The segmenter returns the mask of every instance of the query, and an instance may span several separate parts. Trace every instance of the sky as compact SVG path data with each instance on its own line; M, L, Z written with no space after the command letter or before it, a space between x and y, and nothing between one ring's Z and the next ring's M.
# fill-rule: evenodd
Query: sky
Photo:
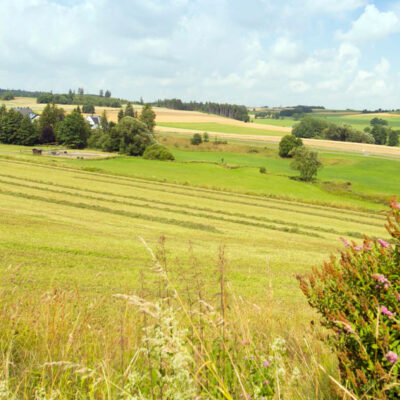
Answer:
M113 96L134 100L142 97L146 102L162 98L180 98L184 100L212 101L259 106L322 105L330 108L347 109L400 108L400 1L377 0L111 0L0 0L0 88L52 91L59 94L82 86L88 93L99 93L100 89L109 89Z

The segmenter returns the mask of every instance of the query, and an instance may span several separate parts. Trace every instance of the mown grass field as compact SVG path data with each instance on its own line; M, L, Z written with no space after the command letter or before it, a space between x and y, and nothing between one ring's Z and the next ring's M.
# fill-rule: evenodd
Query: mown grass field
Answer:
M339 236L360 243L364 234L386 239L383 199L400 190L398 181L389 178L398 168L398 161L325 153L321 155L325 165L318 183L306 184L292 179L288 161L277 158L276 148L235 144L190 146L188 138L160 137L161 141L173 151L176 162L164 162L124 157L96 160L76 160L31 155L29 148L0 145L0 289L1 313L0 345L5 383L24 398L31 398L39 386L49 395L55 390L62 394L56 399L122 399L128 371L144 368L137 360L144 328L150 321L126 301L122 302L113 295L137 295L150 300L164 298L174 286L190 307L197 308L199 295L221 312L221 247L223 251L224 280L230 281L225 290L229 290L229 314L237 315L222 333L219 323L211 330L199 320L199 326L208 330L201 345L210 349L222 336L231 349L233 365L242 365L244 357L253 356L253 347L266 351L276 338L285 338L289 351L282 362L288 370L300 369L301 380L294 383L289 376L281 379L280 388L289 398L310 399L330 399L327 374L321 374L311 365L313 357L317 357L331 375L337 376L334 357L313 338L308 322L317 317L307 304L295 277L322 263L329 255L342 247ZM171 286L161 280L142 238L162 262L162 269L168 270ZM206 398L240 398L240 384L230 397L218 396L218 390ZM215 356L207 354L194 370L196 374ZM340 184L350 180L355 193L351 193ZM198 342L189 324L188 337L191 343ZM226 375L216 356L217 374ZM251 338L251 350L240 343ZM371 198L359 197L365 187ZM259 166L267 167L267 174L260 174ZM159 246L160 238L165 238L165 248ZM204 371L206 383L213 380ZM251 375L243 369L243 379Z

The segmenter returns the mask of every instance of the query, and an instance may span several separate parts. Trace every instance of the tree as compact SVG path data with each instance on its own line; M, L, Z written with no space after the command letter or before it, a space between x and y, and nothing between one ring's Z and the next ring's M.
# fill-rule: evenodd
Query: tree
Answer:
M64 111L62 108L58 108L54 103L50 104L47 104L43 111L39 119L39 123L38 127L41 138L41 143L55 143L55 129L57 124L64 119Z
M120 122L122 118L124 118L125 115L123 109L121 108L118 113L118 122Z
M80 88L82 87L78 88L78 93L79 95L83 95L84 93L84 88Z
M87 141L90 135L90 129L89 125L80 112L76 108L72 113L66 116L64 120L57 125L56 134L57 141L62 144L69 146L73 148L82 148L86 147Z
M202 138L200 134L196 133L195 133L191 139L191 144L194 145L198 145L202 143Z
M130 102L128 102L125 109L125 114L123 115L131 117L135 117L135 113L132 105Z
M95 108L93 104L92 104L87 103L82 106L82 112L85 113L90 114L94 114L95 112Z
M36 100L38 104L48 104L52 102L53 100L53 94L49 93L41 93L37 98L37 100Z
M204 132L203 135L202 140L203 138L203 142L209 142L209 134L206 132Z
M109 125L107 117L106 109L105 111L104 109L100 119L100 125L101 129L105 132L108 132L110 128Z
M14 96L13 92L9 91L4 93L3 92L2 99L3 100L7 101L11 100L14 100Z
M279 153L280 157L287 158L293 157L295 149L303 145L302 139L298 138L297 138L293 135L285 135L281 140L279 144Z
M324 130L329 126L328 122L322 119L318 118L314 118L307 116L302 119L300 123L295 125L292 131L293 135L300 138L312 138L317 136L321 137Z
M155 125L155 121L156 115L151 106L148 103L143 106L142 111L139 118L143 123L145 123L148 128L149 131L153 132L154 127Z
M371 133L375 140L375 143L379 145L385 145L387 140L388 130L389 129L380 124L376 124L373 126L373 130L372 128Z
M23 116L20 112L15 111L14 109L10 109L9 111L3 114L1 122L0 137L0 142L8 144L14 143L16 139L17 132L20 127Z
M25 115L22 120L20 125L16 133L13 143L26 146L31 146L36 144L40 142L40 137L39 133L36 128L32 123L29 115Z
M310 181L317 175L318 169L322 167L322 163L318 159L318 153L309 150L304 146L300 146L295 150L294 154L294 158L291 164L291 168L300 172L300 179L306 181Z
M386 126L388 125L388 121L380 118L374 117L376 118L374 118L370 121L370 125L374 126L375 125L379 125Z
M144 101L142 97L140 97L140 104L143 105L144 103Z
M99 96L102 97L104 96L104 92L102 88L99 92Z
M388 143L389 146L398 146L399 144L399 137L400 131L390 130L389 134Z
M111 92L108 90L106 90L105 95L106 98L110 98L111 96Z
M120 152L126 154L136 156L141 156L144 152L147 147L154 143L154 140L146 125L142 122L130 116L123 117L121 120L113 130L114 138L116 137L119 138L120 145L119 148Z

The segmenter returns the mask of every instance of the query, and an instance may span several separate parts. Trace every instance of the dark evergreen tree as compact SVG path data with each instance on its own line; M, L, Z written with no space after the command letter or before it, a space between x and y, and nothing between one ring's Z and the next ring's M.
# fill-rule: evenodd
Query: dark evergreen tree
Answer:
M90 129L89 125L80 112L76 108L71 114L67 115L63 121L57 124L56 135L57 141L61 144L69 146L73 148L82 148L86 147L87 141L90 135Z
M123 115L131 117L135 117L135 112L133 107L131 103L129 102L128 102L125 109L125 114Z
M25 115L22 120L18 130L17 130L14 141L13 143L26 146L32 146L40 142L40 137L39 133L35 127L32 123L30 117L27 115Z
M111 92L108 90L106 90L105 95L106 98L110 98L111 96Z
M390 130L389 134L388 143L389 146L398 146L399 144L399 137L400 131Z
M120 122L122 118L124 118L125 115L123 109L121 108L118 113L118 122Z
M151 106L148 103L143 106L139 119L144 123L145 123L148 128L148 130L152 132L154 128L156 115Z

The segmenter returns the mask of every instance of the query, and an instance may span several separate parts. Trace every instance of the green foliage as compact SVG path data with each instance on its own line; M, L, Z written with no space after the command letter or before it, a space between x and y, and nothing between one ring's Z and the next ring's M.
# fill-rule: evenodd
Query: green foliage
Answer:
M318 153L310 150L304 146L301 146L296 148L294 152L294 158L291 164L291 168L300 172L300 178L305 181L310 181L317 175L318 169L322 167L322 163L318 159Z
M17 132L20 127L23 117L21 113L14 110L15 109L9 109L11 110L2 113L0 131L0 142L7 144L13 144L17 139Z
M14 96L13 92L9 91L2 94L1 99L6 101L13 100L14 100Z
M389 128L386 127L380 124L374 124L372 131L371 129L371 134L374 138L375 139L375 143L379 145L385 145L386 143L389 131Z
M135 117L135 112L133 107L131 103L129 101L126 106L124 116Z
M154 132L153 131L155 124L156 115L152 108L150 104L149 105L148 103L143 106L139 119L141 121L145 124L150 132Z
M377 125L387 126L388 125L388 121L377 117L373 118L370 122L370 125L374 126Z
M303 145L301 138L296 138L296 136L292 135L285 135L281 140L279 144L279 153L280 157L287 158L293 157L295 149L298 147Z
M113 128L111 136L115 139L119 138L119 151L122 153L135 156L141 156L147 147L153 144L154 140L146 125L142 122L130 116L126 116L119 122L115 128Z
M398 384L400 377L400 363L398 359L400 352L400 322L399 318L400 310L400 204L394 199L391 204L391 211L387 227L394 243L394 247L381 239L373 240L366 237L361 247L343 240L347 249L341 253L340 257L333 258L320 269L305 277L299 277L301 287L311 306L321 314L323 325L329 329L330 335L326 339L332 346L338 358L343 386L350 388L357 398L394 400L400 398L400 388Z
M76 108L71 114L67 115L63 121L57 124L56 129L56 137L58 142L65 145L69 146L73 148L82 148L86 147L88 139L90 135L90 128L87 122L79 111Z
M400 131L390 130L389 134L388 143L389 146L398 146L399 144L399 137Z
M95 112L95 106L93 104L87 103L82 106L82 112L85 113L90 114L94 114Z
M261 167L260 166L259 171L261 174L266 174L266 172L267 172L265 167Z
M203 142L205 143L209 142L209 134L206 132L204 132L202 136Z
M310 117L311 116L307 116L302 119L300 123L296 124L293 128L292 134L299 138L306 138L323 137L322 133L328 126L328 122L324 120Z
M191 144L194 145L198 145L202 143L203 141L201 135L197 133L195 133L191 139Z
M37 100L36 100L38 104L48 104L53 102L53 95L50 93L41 93L37 98Z
M40 136L38 131L34 125L33 125L31 120L29 116L25 115L22 120L20 125L16 133L15 141L12 143L27 146L31 146L40 143Z
M148 147L147 147L143 154L143 158L147 159L160 160L169 160L173 161L175 159L172 153L165 147L158 144L154 144Z
M63 109L58 107L53 103L46 105L40 116L39 121L38 127L41 138L41 143L55 143L55 133L56 125L64 119L65 114Z
M121 108L118 113L118 122L120 122L122 118L124 118L125 115L123 109Z

